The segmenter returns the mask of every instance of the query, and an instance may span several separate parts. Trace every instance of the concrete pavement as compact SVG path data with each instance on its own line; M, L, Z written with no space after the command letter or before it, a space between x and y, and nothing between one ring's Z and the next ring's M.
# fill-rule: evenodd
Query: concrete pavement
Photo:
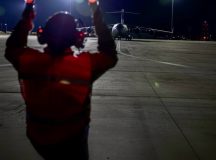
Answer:
M94 84L92 103L92 119L89 138L90 160L215 160L216 136L216 60L216 42L176 41L150 40L137 40L129 42L125 41L117 42L117 48L119 52L119 62L116 67L109 71ZM0 109L0 160L15 160L19 159L28 160L41 160L40 156L35 152L25 136L25 106L19 94L19 87L17 82L16 73L13 69L3 57L5 37L1 37L0 40ZM96 46L96 39L88 39L85 49L95 50ZM29 45L35 48L41 49L34 36L29 37Z

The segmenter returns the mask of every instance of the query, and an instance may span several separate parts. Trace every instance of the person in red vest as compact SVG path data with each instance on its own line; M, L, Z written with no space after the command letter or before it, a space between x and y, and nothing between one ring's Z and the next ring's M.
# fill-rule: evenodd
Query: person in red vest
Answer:
M115 43L108 28L103 20L99 7L94 4L92 8L93 12L93 20L98 38L98 53L83 52L75 56L70 46L75 46L78 48L83 47L83 38L76 29L76 24L74 18L69 14L65 12L58 12L48 19L44 28L39 28L38 33L38 40L40 44L47 44L43 51L36 50L27 46L27 37L29 32L33 27L33 21L35 14L32 1L28 2L21 18L6 43L5 57L11 62L18 73L18 77L20 84L21 92L26 104L26 112L27 136L34 147L41 156L47 160L63 160L67 159L82 160L88 160L88 134L90 118L92 83L96 80L109 69L115 66L118 61L116 47Z

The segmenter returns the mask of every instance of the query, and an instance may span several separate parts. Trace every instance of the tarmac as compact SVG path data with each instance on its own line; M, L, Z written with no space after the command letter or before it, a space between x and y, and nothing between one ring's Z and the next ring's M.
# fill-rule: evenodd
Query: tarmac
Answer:
M210 41L196 41L162 40L139 39L130 41L116 41L117 46L119 61L116 67L108 71L99 79L94 84L92 96L92 108L89 140L90 160L216 160L216 47L216 42ZM19 86L17 80L17 75L14 69L4 57L5 43L7 36L2 34L0 37L0 160L43 160L33 148L25 135L25 106L20 94ZM93 53L97 47L97 38L89 38L86 43L84 50L91 50ZM35 36L30 36L28 45L32 47L40 50L44 47L38 44Z

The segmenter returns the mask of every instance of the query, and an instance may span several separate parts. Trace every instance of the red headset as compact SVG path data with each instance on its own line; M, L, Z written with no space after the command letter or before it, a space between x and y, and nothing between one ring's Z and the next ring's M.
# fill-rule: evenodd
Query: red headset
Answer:
M71 36L72 37L68 37L68 35L66 32L67 36L67 39L64 40L69 42L66 43L70 45L70 46L74 46L73 45L79 49L84 47L85 36L83 31L78 31L76 28ZM49 38L50 38L48 33L47 33L48 28L40 26L37 30L37 33L38 41L40 44L44 44L48 43ZM73 17L67 13L65 12L61 12L57 13L46 22L49 23L49 20L53 19L58 16L64 16L61 18L67 17L69 21L70 20L73 20ZM75 21L74 22L75 24Z

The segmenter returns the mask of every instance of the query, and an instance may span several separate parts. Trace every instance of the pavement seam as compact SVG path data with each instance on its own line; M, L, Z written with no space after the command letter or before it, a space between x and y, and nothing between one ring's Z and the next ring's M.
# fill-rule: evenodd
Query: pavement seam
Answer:
M194 67L186 65L176 63L161 61L145 57L140 57L125 53L121 51L121 46L120 41L117 41L117 50L119 54L129 57L141 60L151 61L151 62L167 65L174 66L184 68L194 68Z
M20 113L24 111L25 109L25 104L21 104L17 106L14 110L18 113Z
M12 64L0 64L0 67L5 67L12 66Z
M201 158L200 158L198 153L196 151L193 146L190 142L186 135L185 135L184 131L183 131L178 123L172 115L168 108L167 107L162 99L157 93L150 81L146 75L145 76L145 77L147 81L152 89L156 96L157 97L164 108L165 110L168 114L171 119L176 126L177 128L180 132L191 149L195 156L198 160L201 160Z
M0 94L20 94L22 92L8 92L0 91Z
M120 97L135 98L160 98L156 96L152 96L138 95L116 95L112 94L114 95L108 94L94 94L91 96L96 97L109 97L107 96L112 97ZM191 100L209 100L216 101L215 98L204 98L196 97L198 98L189 97L191 98L183 97L159 97L162 99L176 99Z
M173 73L177 73L174 71L160 71L162 72L154 71L139 71L133 70L127 71L129 70L125 71L127 70L113 69L108 72L129 72L142 73L140 72L145 73L143 72L148 73L159 73L157 74L164 73L170 74ZM195 75L210 75L215 76L215 71L211 71L207 72L200 72L202 73L198 72L187 72L188 74ZM179 73L186 73L184 72L176 72Z
M158 98L158 95L154 96L142 95L128 95L112 94L97 94L93 93L92 96L94 97L98 97L102 96L101 97L105 96L108 97L106 96L114 97L118 96L119 97L140 98ZM167 97L164 96L159 98L164 99L184 99L199 100L214 100L215 102L215 98L211 98L195 97L196 98L192 97L169 97L171 96ZM0 94L21 94L21 92L0 92ZM96 90L95 88L94 90Z
M145 77L147 81L152 89L156 96L159 100L162 105L177 128L180 132L191 149L195 156L198 160L201 160L198 154L191 143L190 142L188 138L186 136L184 132L181 128L180 126L172 115L171 113L161 98L157 93L150 81L145 74ZM147 58L136 57L136 56L126 54L121 51L121 45L119 40L117 43L117 50L119 54L129 57L137 59L141 59L151 61L157 63L168 65L179 67L186 68L195 68L191 66L181 65L183 64L178 64L167 62L159 61Z
M195 70L199 70L203 72L207 72L207 71L209 72L208 70L201 68L193 66L180 64L176 63L175 63L164 61L157 60L145 57L144 55L144 57L140 57L130 54L129 54L122 52L121 48L121 44L120 42L122 41L118 40L117 42L117 46L116 48L118 53L121 55L128 57L133 58L137 60L148 61L160 64L165 65L173 66L181 68L187 68L187 69L189 68ZM215 72L214 70L210 72L212 73L213 75ZM129 50L128 52L130 53Z

